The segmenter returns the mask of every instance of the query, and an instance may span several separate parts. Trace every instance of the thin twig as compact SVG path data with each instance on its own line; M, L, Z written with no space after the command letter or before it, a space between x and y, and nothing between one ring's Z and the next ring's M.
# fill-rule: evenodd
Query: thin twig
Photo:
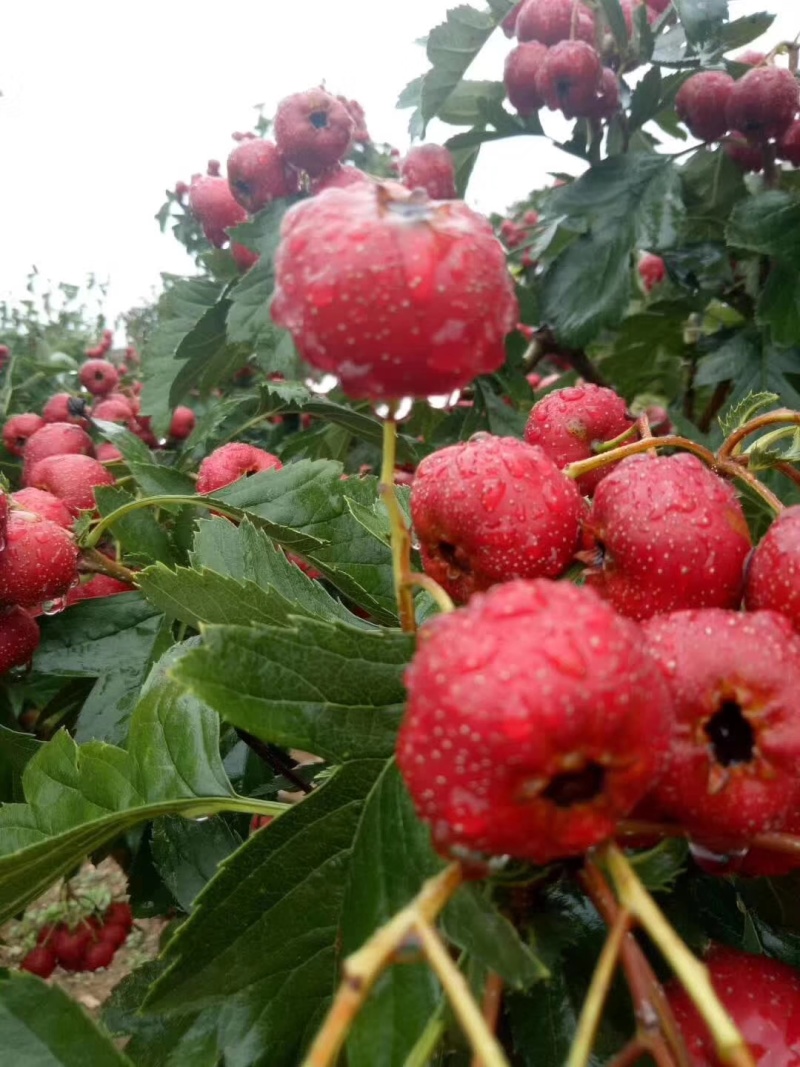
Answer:
M313 786L296 774L277 748L262 741L244 730L236 728L236 732L239 737L251 750L277 774L285 778L305 794L310 794L313 790Z

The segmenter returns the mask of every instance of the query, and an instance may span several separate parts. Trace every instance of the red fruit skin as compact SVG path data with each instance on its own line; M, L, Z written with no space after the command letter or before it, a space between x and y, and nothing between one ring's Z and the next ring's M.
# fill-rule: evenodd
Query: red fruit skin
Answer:
M203 460L200 467L196 487L199 494L210 494L248 475L259 471L282 468L282 463L278 458L262 449L244 443L234 442L216 449Z
M330 188L337 188L344 189L359 185L370 185L374 182L370 176L356 166L336 164L334 167L330 168L311 180L310 191L314 196Z
M678 612L648 621L643 627L648 650L659 667L674 700L675 728L664 773L652 793L654 803L682 824L697 839L749 841L754 834L780 828L799 797L800 732L797 728L796 704L797 678L800 673L800 640L786 619L774 612L742 613L717 609Z
M650 292L659 284L665 280L666 276L666 266L663 259L659 256L649 253L645 253L640 259L638 265L638 271L646 292Z
M278 149L289 164L314 176L341 161L347 152L355 129L355 123L347 107L339 100L320 87L291 95L280 102L275 115L274 134Z
M8 518L10 507L10 497L0 487L0 553L5 545L5 540Z
M744 598L746 609L750 611L769 609L779 612L787 617L796 631L800 632L800 504L786 509L776 518L759 544L754 550L746 568Z
M658 14L663 14L670 6L673 0L644 0L649 8Z
M49 457L39 462L32 467L27 478L28 485L47 491L63 501L70 510L76 514L83 510L94 510L96 506L94 490L99 486L106 486L115 484L114 475L98 460L89 456L63 455Z
M110 923L101 927L99 931L99 940L103 943L107 943L112 946L114 950L120 947L127 939L129 931L127 927L114 923Z
M84 600L110 596L133 591L134 587L107 575L97 574L71 589L67 597L67 607Z
M760 142L782 137L793 122L800 103L800 88L794 74L786 68L767 66L753 68L734 85L727 103L726 114L729 129L739 131L751 141Z
M23 667L29 662L39 645L40 637L39 628L35 621L22 607L12 606L5 608L0 607L0 677L15 667Z
M249 249L245 246L235 242L231 242L230 251L236 265L240 272L244 273L251 269L259 260L259 255Z
M507 56L504 69L504 84L509 101L519 114L526 116L544 107L545 101L539 90L537 79L548 52L547 46L537 41L530 41L518 45Z
M231 152L227 161L227 178L233 197L248 213L254 214L274 200L296 194L298 190L297 175L293 174L274 142L253 138L241 142Z
M23 484L27 484L27 474L39 461L54 455L77 454L91 456L93 452L93 443L88 434L81 428L69 423L50 423L43 426L29 437L24 452Z
M49 978L55 969L57 962L55 954L49 947L37 946L25 956L20 965L20 969L44 979Z
M722 946L714 946L705 958L712 983L723 1005L740 1031L758 1067L796 1067L800 1062L800 973L787 965L762 956L755 956ZM722 1062L717 1056L712 1038L689 996L674 978L665 987L667 998L686 1044L692 1067L716 1067Z
M580 40L567 40L553 46L544 60L538 79L538 87L549 110L561 110L566 118L571 118L591 115L602 83L602 64L596 51L590 44Z
M98 420L114 422L121 424L125 424L133 415L133 410L129 402L125 399L116 399L109 397L96 404L92 413L94 419Z
M532 409L525 430L525 440L528 444L540 446L559 468L564 468L571 462L589 458L595 454L592 447L595 442L605 442L617 437L633 425L625 400L610 389L591 384L585 384L554 391L538 401ZM608 466L577 479L577 484L583 494L591 496L602 479L610 474L613 467Z
M765 165L765 156L761 147L750 143L743 134L733 130L723 143L723 148L727 156L743 171L756 173L762 171Z
M516 24L519 13L524 3L524 0L520 0L503 20L501 26L503 32L507 38L513 38L516 33Z
M174 410L169 430L169 437L175 440L184 440L189 437L195 426L196 422L196 417L193 410L184 406L178 406Z
M516 36L521 43L534 40L549 46L568 40L572 37L573 15L576 0L525 0L516 20ZM595 39L595 21L592 12L582 4L578 4L575 25L575 37L588 43L593 43Z
M800 120L794 120L783 135L778 145L777 152L778 158L789 162L795 167L800 167Z
M615 72L607 67L603 67L599 89L585 116L601 122L608 122L620 108L620 97L619 80Z
M91 946L92 930L87 924L81 924L72 931L60 923L54 933L50 943L59 963L64 969L72 971L79 971L84 969L84 962L86 953Z
M8 520L5 549L0 555L0 604L15 604L25 607L34 607L46 600L58 598L66 594L77 577L77 549L70 534L60 526L27 512L11 511Z
M437 618L421 627L417 652L405 675L409 701L398 739L397 760L420 816L430 823L436 849L446 854L505 854L538 863L581 853L613 834L617 820L632 810L660 771L670 733L670 705L666 688L645 651L636 625L619 617L587 589L543 579L511 582L474 597L466 608Z
M55 422L72 423L86 429L88 425L86 414L90 413L83 398L75 397L68 393L58 393L49 399L42 410L42 417L47 422Z
M119 462L123 462L124 458L119 450L109 442L103 442L96 448L96 457L99 461L104 463Z
M411 148L401 163L400 168L401 181L410 189L422 188L432 200L448 200L457 198L455 182L455 168L452 155L447 148L434 144L425 144Z
M227 229L246 221L247 214L243 207L235 201L226 178L197 175L192 180L189 196L189 208L200 223L209 242L216 247L223 247L229 240Z
M292 207L284 217L275 265L276 287L271 309L274 321L291 332L303 358L318 370L339 375L343 390L351 397L377 399L450 394L478 375L496 370L505 360L504 339L520 316L503 249L488 222L459 201L432 202L395 184L332 189Z
M703 141L719 141L729 130L726 108L735 84L734 80L729 74L719 71L704 71L693 75L684 82L675 97L675 105L679 118L685 123L692 135Z
M93 395L102 396L111 392L117 387L119 380L119 375L114 365L104 359L89 359L82 365L79 374L79 379L82 385Z
M81 970L92 972L107 967L112 961L116 951L116 946L110 941L103 939L90 944L86 948L83 958Z
M249 830L249 835L253 834L259 830L264 828L271 824L274 818L273 816L263 815L253 815L250 821Z
M3 428L3 442L6 449L13 455L18 457L22 456L27 442L30 437L45 425L45 420L35 413L21 413L8 419Z
M621 462L596 488L591 512L584 525L585 544L603 552L599 566L588 574L587 582L622 614L639 620L681 609L705 607L735 608L739 605L743 584L743 568L752 543L740 502L731 486L708 470L696 456L684 453L668 457L632 457Z
M129 903L121 901L111 902L104 914L105 923L119 925L130 931L133 925L133 915L131 907Z
M26 487L11 494L11 501L22 510L38 515L68 530L72 528L74 521L74 517L64 502L49 492L33 487Z
M435 579L457 602L464 603L473 593L514 578L558 577L569 566L578 542L583 504L577 487L560 472L544 451L512 438L499 438L485 434L466 442L447 447L424 458L417 468L411 492L411 513L425 572Z

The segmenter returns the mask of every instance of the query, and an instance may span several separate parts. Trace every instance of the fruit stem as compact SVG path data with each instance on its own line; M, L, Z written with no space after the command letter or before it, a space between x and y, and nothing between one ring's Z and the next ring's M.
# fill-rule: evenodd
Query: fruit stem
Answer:
M404 515L399 505L395 491L394 474L396 462L397 426L392 410L383 422L383 453L379 492L388 514L390 526L390 540L395 591L401 628L405 632L415 633L416 625L410 563L411 539Z
M500 1012L504 987L504 981L496 972L492 971L487 975L482 1006L482 1012L484 1020L490 1032L494 1034L497 1028ZM481 1056L477 1055L472 1060L471 1067L487 1067Z
M639 428L638 422L632 425L622 433L616 437L607 441L601 441L597 442L592 445L592 450L595 455L601 455L609 452L629 442L631 438L635 436Z
M731 1067L755 1067L755 1062L740 1032L728 1015L720 1001L710 980L707 968L689 950L670 925L641 881L624 853L612 842L604 846L601 853L614 883L621 906L637 918L670 965L691 998L711 1033L720 1062Z
M416 586L428 592L439 608L442 613L446 614L455 611L455 604L444 589L432 578L426 574L412 573L406 579L406 584L412 586Z
M623 941L628 933L631 920L631 914L623 906L617 912L597 963L586 998L583 1004L577 1030L575 1034L565 1067L587 1067L590 1061L592 1049L610 987L619 959Z
M784 509L784 503L753 474L740 463L732 459L719 462L717 467L718 473L727 475L732 478L736 478L748 485L776 514L780 514Z
M135 573L116 561L112 560L94 548L83 549L79 567L82 572L104 574L129 584L132 590L137 589Z
M453 863L425 882L414 900L374 933L364 945L343 962L343 979L324 1022L300 1067L332 1067L360 1010L379 976L391 963L393 957L402 943L419 925L432 923L452 897L463 881L464 875L460 864Z
M569 477L575 479L628 457L659 448L679 448L694 453L713 469L717 468L717 459L710 450L684 437L676 435L666 435L659 438L645 439L628 444L590 458L573 462L564 467L562 472Z
M423 920L416 923L414 930L419 939L425 956L441 982L453 1010L472 1047L475 1056L482 1067L509 1067L508 1062L495 1036L489 1028L479 1008L473 998L466 979L453 960L437 932L430 923Z
M161 496L138 498L123 505L100 520L86 538L84 542L84 548L95 548L109 528L127 515L145 507L162 507L172 505L182 505L200 507L215 511L227 517L238 520L241 513L237 510L228 508L223 504L214 501L213 497L205 497L201 495L167 495Z
M769 426L778 425L789 425L800 426L800 413L786 408L781 408L756 417L752 419L731 433L719 449L718 454L719 459L726 460L733 457L739 444L747 437Z

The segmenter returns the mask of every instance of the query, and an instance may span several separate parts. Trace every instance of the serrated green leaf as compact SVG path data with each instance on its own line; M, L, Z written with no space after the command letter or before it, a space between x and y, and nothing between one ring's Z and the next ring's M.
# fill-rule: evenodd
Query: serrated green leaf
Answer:
M744 16L724 24L721 31L722 50L726 52L746 46L766 33L772 25L776 15L765 12L760 12Z
M103 1030L57 985L50 985L30 975L14 971L0 972L0 1029L4 1054L10 1067L72 1067L131 1067L131 1061L115 1045L108 1034Z
M170 892L183 910L190 914L196 898L204 887L215 876L218 867L242 844L241 839L222 818L214 818L199 822L172 816L157 820L153 827L151 845L153 860Z
M749 421L757 415L777 406L780 400L778 394L767 392L751 392L735 404L729 405L725 411L719 418L720 425L726 437Z
M624 53L628 45L628 32L620 0L600 0L601 6L611 32L621 53Z
M721 35L723 23L728 18L728 5L727 0L673 0L676 9L689 41L696 44L712 41L717 41Z
M687 867L688 855L688 846L686 840L682 838L664 839L654 847L631 857L631 862L643 883L649 891L654 893L669 891Z
M401 679L413 647L413 640L399 632L361 631L339 624L329 624L309 619L295 619L293 627L209 627L204 631L203 646L184 657L174 670L177 679L232 724L264 740L317 753L333 762L391 756L406 696Z
M647 122L654 118L659 110L663 85L661 70L658 66L652 66L647 71L644 76L638 83L632 94L628 120L631 131L638 129Z
M153 512L149 510L139 510L125 516L112 526L112 532L121 545L125 554L130 557L135 557L137 562L148 562L159 561L167 563L176 561L176 555L165 528L158 523ZM99 514L104 517L133 500L134 496L118 486L100 486L95 488L95 498Z
M490 81L475 81L466 79L459 82L455 89L451 92L441 107L437 116L442 121L453 126L473 126L484 121L488 104L501 105L506 95L504 82Z
M800 197L787 192L776 190L768 190L743 201L734 209L727 230L727 239L730 244L755 252L784 259L796 265L800 260Z
M427 40L427 56L433 67L425 75L421 88L420 107L422 120L425 125L435 117L461 81L470 65L500 21L493 15L462 4L448 11L445 22L435 27L430 33Z
M772 340L777 345L788 347L800 343L800 264L776 261L772 266L758 302L756 317L758 323L769 328ZM796 372L800 375L800 364Z

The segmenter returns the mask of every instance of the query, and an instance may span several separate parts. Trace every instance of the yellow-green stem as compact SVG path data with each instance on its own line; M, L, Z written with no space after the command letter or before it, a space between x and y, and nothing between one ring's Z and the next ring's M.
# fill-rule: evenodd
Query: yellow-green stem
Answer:
M755 417L729 435L717 453L722 460L734 456L739 445L746 437L770 426L779 425L787 425L800 426L800 412L782 408Z
M602 852L622 907L638 920L664 956L689 995L712 1035L720 1062L731 1067L755 1067L755 1062L740 1032L727 1013L713 988L707 968L690 951L670 925L642 883L624 853L613 843L608 843Z
M189 495L166 495L162 496L139 498L123 505L98 522L84 542L86 548L95 548L98 544L108 529L125 516L146 507L164 507L172 505L183 505L204 508L217 512L230 518L238 520L241 514L238 510L229 508L210 497Z
M83 549L79 563L79 570L86 572L107 575L130 585L132 592L136 587L136 578L135 573L123 565L111 559L96 549L92 548Z
M583 1004L578 1026L565 1067L587 1067L590 1061L592 1049L613 976L618 962L623 941L629 930L631 917L629 912L623 907L617 913L596 965L590 986Z
M684 437L676 435L666 435L662 437L640 440L584 460L575 461L564 468L564 473L573 479L594 471L631 456L664 448L678 448L691 452L700 458L714 470L718 464L716 458L710 450Z
M399 505L395 490L394 476L396 460L397 426L391 414L383 422L383 455L379 490L388 514L390 529L390 541L395 592L401 628L407 632L414 632L416 628L414 601L411 585L410 555L411 551L411 539L405 517Z

